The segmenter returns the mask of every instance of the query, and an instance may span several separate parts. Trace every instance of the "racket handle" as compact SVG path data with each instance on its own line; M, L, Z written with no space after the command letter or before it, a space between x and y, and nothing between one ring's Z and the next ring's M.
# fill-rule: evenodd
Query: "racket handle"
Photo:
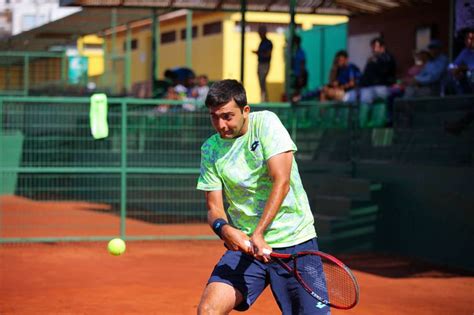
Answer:
M271 250L265 248L264 247L263 252L265 255L269 255L273 252ZM251 247L252 245L250 241L248 240L245 241L246 246Z

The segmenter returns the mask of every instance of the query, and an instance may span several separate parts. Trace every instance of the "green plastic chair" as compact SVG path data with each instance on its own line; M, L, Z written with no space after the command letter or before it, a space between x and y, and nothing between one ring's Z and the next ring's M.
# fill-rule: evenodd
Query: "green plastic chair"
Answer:
M384 102L380 102L372 105L370 122L369 120L368 125L369 128L383 127L386 125L387 117L387 107L385 103Z
M359 111L359 124L360 128L368 128L369 117L370 111L370 106L367 104L360 104Z

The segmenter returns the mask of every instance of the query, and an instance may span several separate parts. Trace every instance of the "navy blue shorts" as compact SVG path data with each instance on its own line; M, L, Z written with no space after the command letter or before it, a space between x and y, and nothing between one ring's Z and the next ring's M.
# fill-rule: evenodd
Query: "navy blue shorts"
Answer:
M330 315L330 311L329 307L319 302L308 294L296 280L293 276L292 276L278 264L274 262L266 264L259 261L250 256L239 251L233 251L227 250L215 267L207 283L218 282L229 284L240 292L244 298L243 302L236 306L234 310L241 311L245 311L253 304L269 283L280 310L284 315L297 314ZM301 244L284 248L274 248L273 251L280 253L295 253L300 251L313 250L318 250L316 239L312 239Z

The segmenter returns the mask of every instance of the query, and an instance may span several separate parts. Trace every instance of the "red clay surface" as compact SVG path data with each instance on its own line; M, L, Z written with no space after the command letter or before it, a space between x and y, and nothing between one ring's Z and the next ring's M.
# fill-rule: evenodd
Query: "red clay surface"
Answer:
M0 237L49 237L80 236L106 236L119 234L120 228L120 217L109 213L110 206L106 204L100 204L76 201L38 201L17 196L5 195L0 197ZM207 224L186 224L186 228L179 224L154 224L132 219L127 219L126 230L128 236L147 235L166 235L215 236Z
M214 265L224 250L220 241L151 241L147 242L128 242L126 254L117 257L109 255L106 250L106 243L87 243L12 245L0 245L0 314L195 314L201 292ZM372 314L376 315L401 314L474 314L474 278L450 274L445 277L438 271L430 275L405 278L391 278L355 271L360 285L361 295L360 304L350 311L333 310L333 314ZM247 314L280 314L268 288ZM345 260L350 266L350 256Z
M116 257L108 254L105 242L17 244L0 246L0 314L106 314L195 314L202 290L213 267L224 250L221 241L128 241L125 255ZM349 311L333 310L332 314L391 315L410 314L424 315L453 314L474 315L474 278L470 274L448 271L404 258L371 254L353 254L340 257L348 266L352 267L360 285L361 295L359 306ZM92 211L105 205L76 202L40 202L11 196L0 198L0 229L2 237L94 235L118 235L118 218L107 213ZM212 235L207 225L156 225L134 220L127 220L127 230L136 235ZM268 288L246 314L281 314Z

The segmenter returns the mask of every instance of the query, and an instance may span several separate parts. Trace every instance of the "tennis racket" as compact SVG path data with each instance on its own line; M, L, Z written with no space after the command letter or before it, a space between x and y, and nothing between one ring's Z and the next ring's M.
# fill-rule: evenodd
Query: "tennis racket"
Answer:
M297 280L300 285L313 297L317 300L331 307L339 309L351 309L358 303L359 297L359 289L357 281L355 277L348 267L336 258L328 254L318 251L304 251L293 254L284 254L273 252L269 250L264 250L264 254L269 256ZM251 246L251 244L248 240L246 245Z

